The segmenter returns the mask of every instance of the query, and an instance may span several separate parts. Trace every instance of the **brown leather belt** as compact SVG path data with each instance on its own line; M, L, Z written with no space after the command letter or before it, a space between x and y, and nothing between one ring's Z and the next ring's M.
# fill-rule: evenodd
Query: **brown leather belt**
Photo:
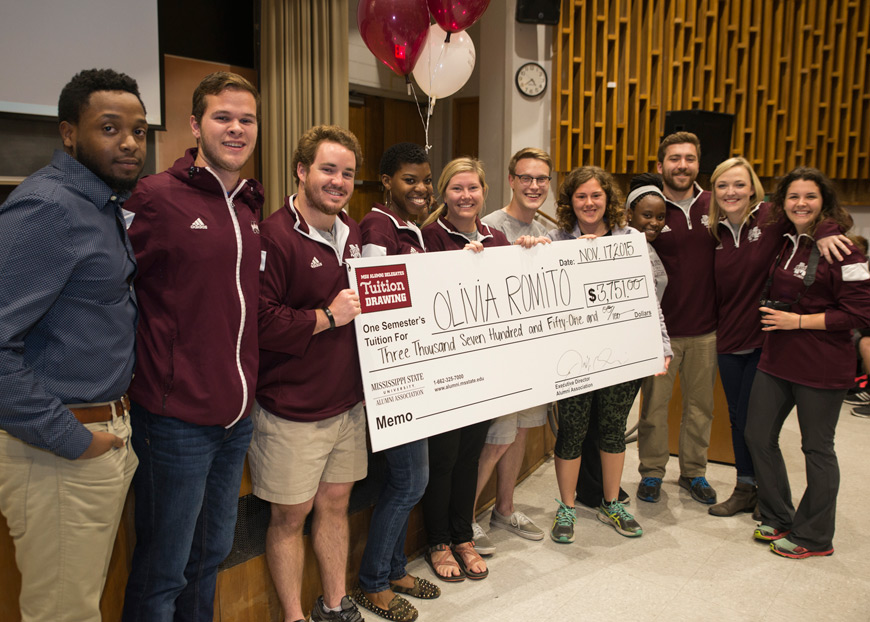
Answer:
M111 421L115 412L120 416L129 411L130 407L130 402L128 397L125 393L119 400L106 404L92 406L84 405L77 405L69 408L79 422L84 424Z

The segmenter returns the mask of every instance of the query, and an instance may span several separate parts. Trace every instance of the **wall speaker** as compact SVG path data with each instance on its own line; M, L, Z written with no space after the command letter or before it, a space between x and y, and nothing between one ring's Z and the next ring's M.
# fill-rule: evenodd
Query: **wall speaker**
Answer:
M516 21L522 23L554 25L558 25L560 16L561 0L517 0L516 11Z
M698 135L701 145L700 173L711 174L718 164L730 157L730 152L734 115L696 109L695 110L667 111L665 118L665 136L680 131L687 131Z

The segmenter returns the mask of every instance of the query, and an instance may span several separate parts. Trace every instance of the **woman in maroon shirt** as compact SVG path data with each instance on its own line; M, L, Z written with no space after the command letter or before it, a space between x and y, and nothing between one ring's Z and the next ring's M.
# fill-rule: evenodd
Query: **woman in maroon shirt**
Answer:
M406 569L407 560L404 552L409 514L422 497L428 480L428 446L425 438L386 449L382 453L386 466L384 481L373 512L367 541L360 564L359 584L351 594L358 604L382 617L397 621L417 619L418 611L402 594L424 599L438 598L441 589L424 578L410 575ZM422 233L415 222L428 212L433 191L431 170L427 154L421 146L406 142L390 146L380 160L380 179L385 189L385 204L376 204L360 223L364 257L400 255L424 252Z
M741 156L723 161L711 175L712 192L709 215L709 228L716 246L714 262L718 317L717 338L718 368L728 405L737 478L736 486L730 498L709 508L709 514L717 516L731 516L739 512L754 512L757 500L755 472L749 450L744 439L749 398L761 352L764 336L758 318L758 302L771 264L782 247L784 235L791 230L792 224L781 212L773 218L773 204L761 201L765 195L762 185L750 163ZM814 229L822 256L841 258L840 251L848 255L848 238L839 235L840 227L834 220L826 219Z
M429 438L429 483L422 500L424 521L429 545L426 558L434 573L444 581L460 581L465 578L482 579L488 575L487 565L474 548L472 527L479 458L491 421L483 421ZM510 245L504 234L482 223L479 218L487 191L484 171L480 162L472 158L457 158L446 165L438 181L438 191L444 204L429 216L422 230L427 252L469 249L480 253L485 247Z
M829 263L820 260L814 237L818 226L826 217L838 223L844 232L851 228L852 218L840 205L831 183L818 169L797 168L784 177L773 196L773 218L785 214L792 227L773 265L763 292L761 308L764 343L750 397L745 437L755 467L761 523L755 530L754 538L771 542L771 551L784 557L799 558L832 554L836 500L839 484L839 469L834 447L834 434L845 391L851 386L854 369L854 354L849 329L870 325L870 277L863 254L854 249L846 258ZM786 468L779 445L779 435L786 418L796 405L801 434L801 448L805 455L807 487L796 511L793 505Z

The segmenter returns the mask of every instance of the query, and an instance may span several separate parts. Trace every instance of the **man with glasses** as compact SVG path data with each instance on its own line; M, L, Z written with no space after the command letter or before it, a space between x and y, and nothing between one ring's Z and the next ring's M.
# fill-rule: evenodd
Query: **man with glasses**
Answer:
M499 527L531 540L543 540L544 532L523 513L515 510L513 504L514 487L521 468L528 430L546 423L547 404L499 417L492 421L479 462L477 492L475 507L480 494L495 469L497 473L497 487L496 500L490 521L490 527ZM547 229L533 218L548 196L551 176L551 158L547 152L535 148L523 148L510 159L508 180L512 190L511 200L507 206L484 217L481 221L505 234L511 243L524 236L546 237ZM478 523L473 522L475 549L482 555L490 555L495 552L495 547Z

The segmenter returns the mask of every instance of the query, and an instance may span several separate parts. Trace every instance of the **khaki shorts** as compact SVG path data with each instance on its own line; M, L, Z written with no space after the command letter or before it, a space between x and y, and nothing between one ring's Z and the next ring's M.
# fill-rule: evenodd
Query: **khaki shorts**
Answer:
M254 408L253 417L254 431L248 455L254 494L261 499L283 505L294 505L306 502L314 497L321 481L331 483L351 483L365 478L367 472L366 428L363 404L360 402L347 411L319 422L299 422L287 420L272 414L258 405Z
M548 403L493 419L488 431L486 439L486 444L499 445L512 444L516 438L518 428L531 428L543 425L547 419Z

